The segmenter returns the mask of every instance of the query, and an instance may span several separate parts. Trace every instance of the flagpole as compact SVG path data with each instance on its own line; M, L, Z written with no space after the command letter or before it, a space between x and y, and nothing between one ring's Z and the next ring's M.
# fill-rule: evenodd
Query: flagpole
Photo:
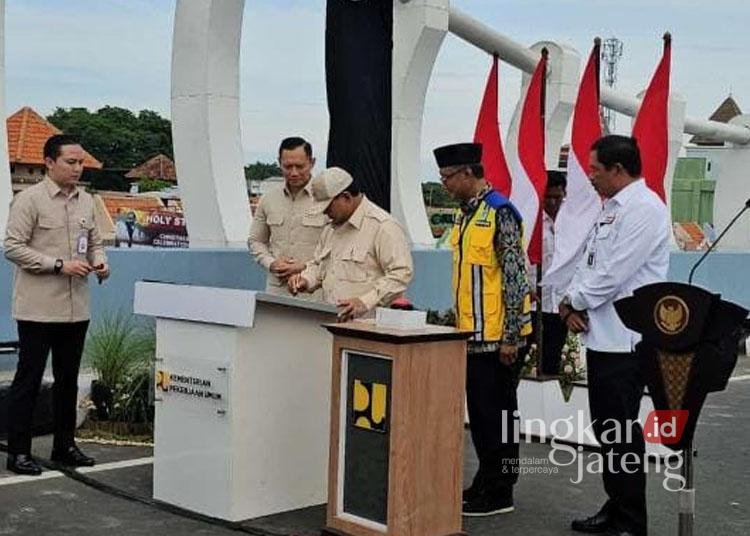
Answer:
M536 322L537 326L537 374L540 370L540 365L543 359L544 352L543 335L542 286L543 268L544 234L542 230L542 250L536 272L536 281L535 281L537 301L537 306L536 310L537 314ZM543 69L541 87L541 104L540 108L541 112L540 116L542 137L542 158L546 160L546 138L545 134L546 116L546 92L547 70L548 50L545 46L541 51L543 65ZM537 225L543 225L543 216L541 216L543 209L543 197L539 201L540 205L539 212L540 218L538 218Z
M695 514L695 501L696 491L694 487L694 474L693 459L695 454L692 441L686 445L682 452L682 464L681 473L684 483L684 487L679 492L678 525L678 536L693 536L694 532ZM663 36L663 53L664 55L671 46L672 38L670 32L665 32Z
M693 536L694 532L695 512L695 500L696 492L694 486L694 467L693 459L695 454L693 445L691 440L682 451L682 461L681 474L684 484L683 488L678 493L679 497L678 516L678 536ZM668 31L663 34L663 58L671 48L672 37Z

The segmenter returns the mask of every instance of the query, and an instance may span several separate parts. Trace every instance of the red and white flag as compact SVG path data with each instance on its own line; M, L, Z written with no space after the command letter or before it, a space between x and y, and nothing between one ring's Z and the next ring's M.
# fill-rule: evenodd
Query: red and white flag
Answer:
M664 46L662 58L647 89L635 120L632 132L632 136L637 140L641 155L642 165L642 174L648 186L665 202L665 181L669 155L668 138L668 106L670 86L671 51L671 36L667 33L664 37Z
M518 130L517 152L513 156L510 166L512 181L511 200L523 218L525 235L527 242L527 254L532 265L540 265L542 257L542 220L541 216L542 204L547 178L545 162L544 107L547 56L544 50L542 56L533 74L527 90L521 113Z
M482 144L482 162L485 173L485 177L494 189L508 197L511 190L511 179L502 145L498 120L498 57L494 55L493 64L488 79L477 122L473 142Z
M571 280L588 234L601 210L602 204L600 197L593 187L588 176L590 152L592 144L602 136L599 102L599 69L600 47L598 38L589 58L582 77L573 116L570 148L567 167L567 195L559 210L554 223L555 243L553 258L549 267L545 267L543 285L552 287L554 303L558 302Z

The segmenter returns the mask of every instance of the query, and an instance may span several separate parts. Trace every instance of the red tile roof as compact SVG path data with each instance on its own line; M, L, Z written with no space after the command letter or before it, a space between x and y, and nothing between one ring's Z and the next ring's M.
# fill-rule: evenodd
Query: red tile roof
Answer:
M126 178L139 179L143 178L156 179L173 182L177 182L175 167L174 163L170 158L163 154L158 154L141 165L134 168L125 175Z
M11 164L31 164L44 165L43 150L44 144L50 136L62 133L59 129L29 107L24 107L6 119L9 159ZM100 169L104 166L86 151L85 154L84 167Z

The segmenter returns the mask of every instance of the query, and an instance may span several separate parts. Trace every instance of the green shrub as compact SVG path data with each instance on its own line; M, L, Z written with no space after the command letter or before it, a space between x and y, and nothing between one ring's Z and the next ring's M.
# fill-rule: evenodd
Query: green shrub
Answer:
M94 324L87 339L84 351L84 359L94 372L97 378L92 386L92 400L96 408L94 417L100 420L112 420L132 422L144 422L153 418L149 402L150 374L155 354L155 334L153 328L146 327L124 311L104 316Z

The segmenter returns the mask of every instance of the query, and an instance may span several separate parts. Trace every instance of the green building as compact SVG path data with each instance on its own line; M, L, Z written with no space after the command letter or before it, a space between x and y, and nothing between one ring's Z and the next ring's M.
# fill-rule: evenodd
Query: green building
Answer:
M700 224L707 223L713 225L713 211L715 186L716 182L708 177L710 163L706 157L680 157L676 164L671 194L672 222L694 222Z

